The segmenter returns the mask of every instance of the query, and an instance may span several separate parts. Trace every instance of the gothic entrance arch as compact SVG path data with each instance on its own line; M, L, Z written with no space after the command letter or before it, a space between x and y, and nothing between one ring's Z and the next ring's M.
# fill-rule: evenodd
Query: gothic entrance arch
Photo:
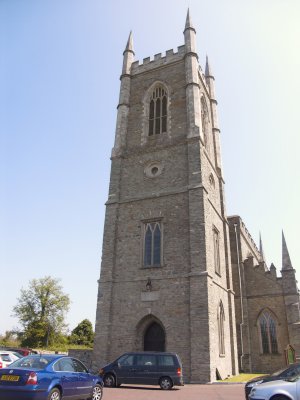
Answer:
M147 328L145 331L144 336L144 351L165 351L165 333L161 325L156 322L152 322Z

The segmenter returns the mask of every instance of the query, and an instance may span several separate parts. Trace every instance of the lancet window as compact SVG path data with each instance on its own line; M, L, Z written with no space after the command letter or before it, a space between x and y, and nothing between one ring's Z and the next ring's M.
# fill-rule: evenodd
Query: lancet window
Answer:
M167 93L165 89L161 86L156 86L151 95L149 105L149 130L148 132L149 136L157 135L162 133L167 132Z
M225 338L224 333L225 317L224 308L222 302L222 300L219 305L218 314L218 324L219 344L219 354L221 355L225 355Z
M214 254L214 260L215 272L220 275L221 272L220 267L220 242L219 233L217 229L215 228L213 228L213 236Z
M273 316L268 310L264 310L260 315L258 321L259 331L260 333L261 343L262 354L278 353L278 345L277 341L276 322Z
M154 222L149 222L144 225L144 252L143 256L144 260L144 267L155 266L160 266L161 262L162 251L162 236L161 221L156 221Z
M204 142L205 147L208 149L209 144L208 139L208 135L209 119L208 110L206 102L204 96L202 96L201 99L201 117L202 127Z

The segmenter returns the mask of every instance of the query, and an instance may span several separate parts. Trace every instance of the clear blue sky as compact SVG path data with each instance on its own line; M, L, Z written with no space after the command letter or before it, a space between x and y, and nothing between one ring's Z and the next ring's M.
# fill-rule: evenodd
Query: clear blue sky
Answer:
M281 229L284 230L292 262L300 280L300 257L298 247L300 181L299 164L300 130L299 96L300 90L300 0L209 0L151 0L110 0L1 0L0 5L0 169L0 258L1 278L0 301L1 307L0 334L19 325L11 315L22 287L26 288L29 280L50 275L60 279L64 290L72 299L67 321L71 330L85 317L95 322L97 283L100 273L102 234L110 171L110 154L113 144L123 50L132 29L137 60L183 44L183 30L188 5L197 34L198 51L202 67L207 52L215 75L221 133L223 163L226 185L227 214L240 214L257 244L261 230L267 264L273 262L279 271L281 267Z

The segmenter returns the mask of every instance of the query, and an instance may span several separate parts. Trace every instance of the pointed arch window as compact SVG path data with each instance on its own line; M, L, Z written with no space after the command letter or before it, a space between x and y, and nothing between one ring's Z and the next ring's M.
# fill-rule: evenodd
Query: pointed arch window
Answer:
M208 138L208 132L209 120L208 109L204 96L202 96L201 99L201 115L202 129L204 141L205 148L206 146L207 150L209 145Z
M278 352L277 332L276 325L276 321L274 317L268 310L264 310L260 315L258 319L258 324L261 342L261 349L263 354L279 353Z
M151 136L161 134L167 132L167 93L165 89L161 86L156 86L151 95L149 105L149 128L148 135Z
M161 262L161 258L162 254L161 255L162 240L161 223L159 220L154 222L149 222L144 225L144 262L144 266L148 267L151 266L160 266Z
M214 260L215 272L220 275L221 274L220 263L220 243L219 232L214 226L213 231L213 236L214 254Z
M225 337L224 333L225 317L224 309L222 301L221 301L219 305L218 314L218 325L219 345L219 352L220 356L224 356L225 354Z

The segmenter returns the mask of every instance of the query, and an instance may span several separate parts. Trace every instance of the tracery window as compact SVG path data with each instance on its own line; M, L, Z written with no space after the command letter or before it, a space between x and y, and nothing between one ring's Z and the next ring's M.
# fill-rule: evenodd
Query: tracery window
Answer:
M261 342L262 353L265 354L278 353L277 335L276 328L276 323L275 319L272 315L268 310L264 310L259 317L258 322L259 330L260 334Z
M209 118L207 105L205 99L203 95L201 98L201 117L202 127L204 142L205 147L208 149L208 132Z
M218 314L218 324L219 344L219 354L223 356L224 354L225 356L225 340L224 331L225 317L224 308L222 302L222 300L219 305Z
M144 260L144 266L148 267L151 266L159 266L161 263L161 252L162 242L161 221L156 221L154 222L149 222L144 225L144 252L143 256Z
M218 231L214 226L213 231L213 236L214 254L214 260L215 272L220 275L221 272L220 267L220 246L219 233Z
M153 90L152 94L150 98L149 107L149 128L148 135L150 136L159 134L167 132L167 93L165 89L161 86L156 86Z

